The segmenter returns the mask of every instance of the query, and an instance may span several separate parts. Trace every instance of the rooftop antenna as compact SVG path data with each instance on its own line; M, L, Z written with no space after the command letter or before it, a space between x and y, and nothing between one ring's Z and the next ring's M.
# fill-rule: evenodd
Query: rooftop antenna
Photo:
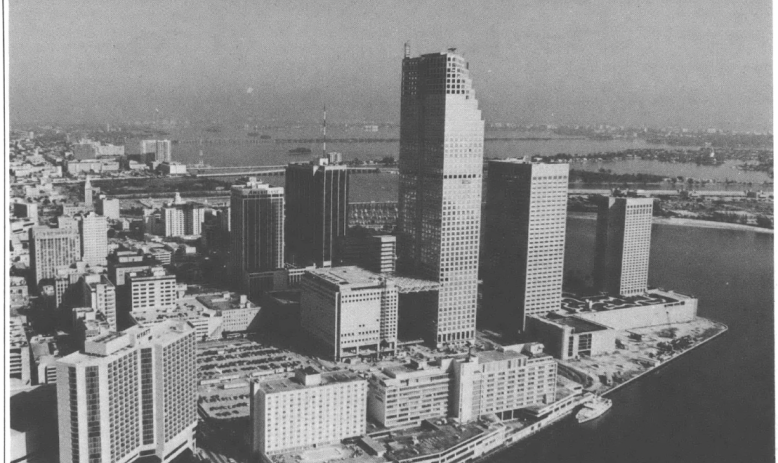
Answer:
M324 104L323 109L323 123L322 127L323 137L323 143L322 147L323 151L323 157L327 157L326 146L326 104Z
M404 56L405 58L409 58L410 56L410 45L408 41L406 41L404 45Z

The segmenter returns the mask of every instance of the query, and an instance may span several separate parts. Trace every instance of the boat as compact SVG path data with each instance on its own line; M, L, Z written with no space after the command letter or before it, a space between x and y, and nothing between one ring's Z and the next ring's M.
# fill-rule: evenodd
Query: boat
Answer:
M592 400L584 404L582 409L576 414L576 418L579 423L584 423L596 419L607 411L612 407L612 400L598 396L594 396Z
M308 148L303 147L300 147L289 150L288 153L294 155L304 155L311 154L312 150Z

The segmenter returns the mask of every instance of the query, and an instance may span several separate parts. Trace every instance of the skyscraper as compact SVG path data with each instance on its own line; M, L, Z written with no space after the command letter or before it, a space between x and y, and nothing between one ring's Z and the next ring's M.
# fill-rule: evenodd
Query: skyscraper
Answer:
M78 225L81 243L81 253L83 261L91 266L106 265L108 252L108 225L105 217L93 213L89 213L79 219Z
M202 225L205 219L205 208L201 204L183 201L178 192L176 192L174 201L165 205L162 209L161 214L162 225L164 236L169 237L200 235L202 232Z
M475 335L483 157L484 125L464 58L451 49L446 52L423 55L410 59L407 47L403 63L399 167L400 176L398 266L400 272L413 274L441 282L436 306L426 318L426 340L433 344L473 340Z
M246 185L236 185L232 187L230 208L231 232L230 242L231 248L232 280L240 287L241 292L248 293L246 277L249 273L280 269L284 265L284 188L257 182L255 178L250 178Z
M653 207L653 198L601 197L598 205L597 228L595 247L594 282L597 289L616 295L632 295L644 293L647 288Z
M84 202L86 206L93 206L93 191L90 178L91 177L87 176L84 185Z
M55 277L57 269L61 267L66 267L80 260L81 256L80 240L78 229L68 228L59 228L55 229L41 226L35 226L30 229L30 258L35 278L35 285L39 284L41 280Z
M525 330L525 315L546 313L560 308L563 279L569 164L551 164L531 163L509 159L488 162L486 207L484 223L483 302L479 316L489 325L514 333Z
M170 461L188 448L194 450L194 429L197 423L197 404L195 350L195 330L186 322L169 320L152 327L135 326L122 332L106 334L86 340L84 350L57 360L57 396L60 463L83 463L106 462L126 463L145 456L157 456L163 463Z
M301 267L313 265L321 266L331 266L336 260L336 241L347 233L348 225L348 207L349 175L348 166L328 165L327 158L321 158L308 164L290 164L286 170L286 223L285 227L287 254L287 261Z
M161 162L171 162L171 140L140 140L140 154L154 153L154 161Z

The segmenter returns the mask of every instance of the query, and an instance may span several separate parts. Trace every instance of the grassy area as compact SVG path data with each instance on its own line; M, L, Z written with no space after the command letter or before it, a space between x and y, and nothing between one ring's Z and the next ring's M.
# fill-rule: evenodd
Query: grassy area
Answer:
M158 193L177 192L206 191L223 189L227 191L234 182L211 178L174 177L172 178L140 178L112 179L108 181L93 180L93 184L101 189L103 193L109 195L143 193Z

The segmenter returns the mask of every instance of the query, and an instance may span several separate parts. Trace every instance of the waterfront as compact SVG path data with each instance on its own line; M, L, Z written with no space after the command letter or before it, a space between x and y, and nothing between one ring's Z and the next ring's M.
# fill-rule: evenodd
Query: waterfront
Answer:
M658 225L653 226L650 283L699 296L699 315L723 322L729 326L728 332L610 395L614 408L601 418L582 426L569 419L487 460L493 463L528 461L535 463L594 461L601 462L692 462L774 461L773 320L773 236L753 232ZM568 221L566 267L589 275L592 263L595 221L571 217Z

